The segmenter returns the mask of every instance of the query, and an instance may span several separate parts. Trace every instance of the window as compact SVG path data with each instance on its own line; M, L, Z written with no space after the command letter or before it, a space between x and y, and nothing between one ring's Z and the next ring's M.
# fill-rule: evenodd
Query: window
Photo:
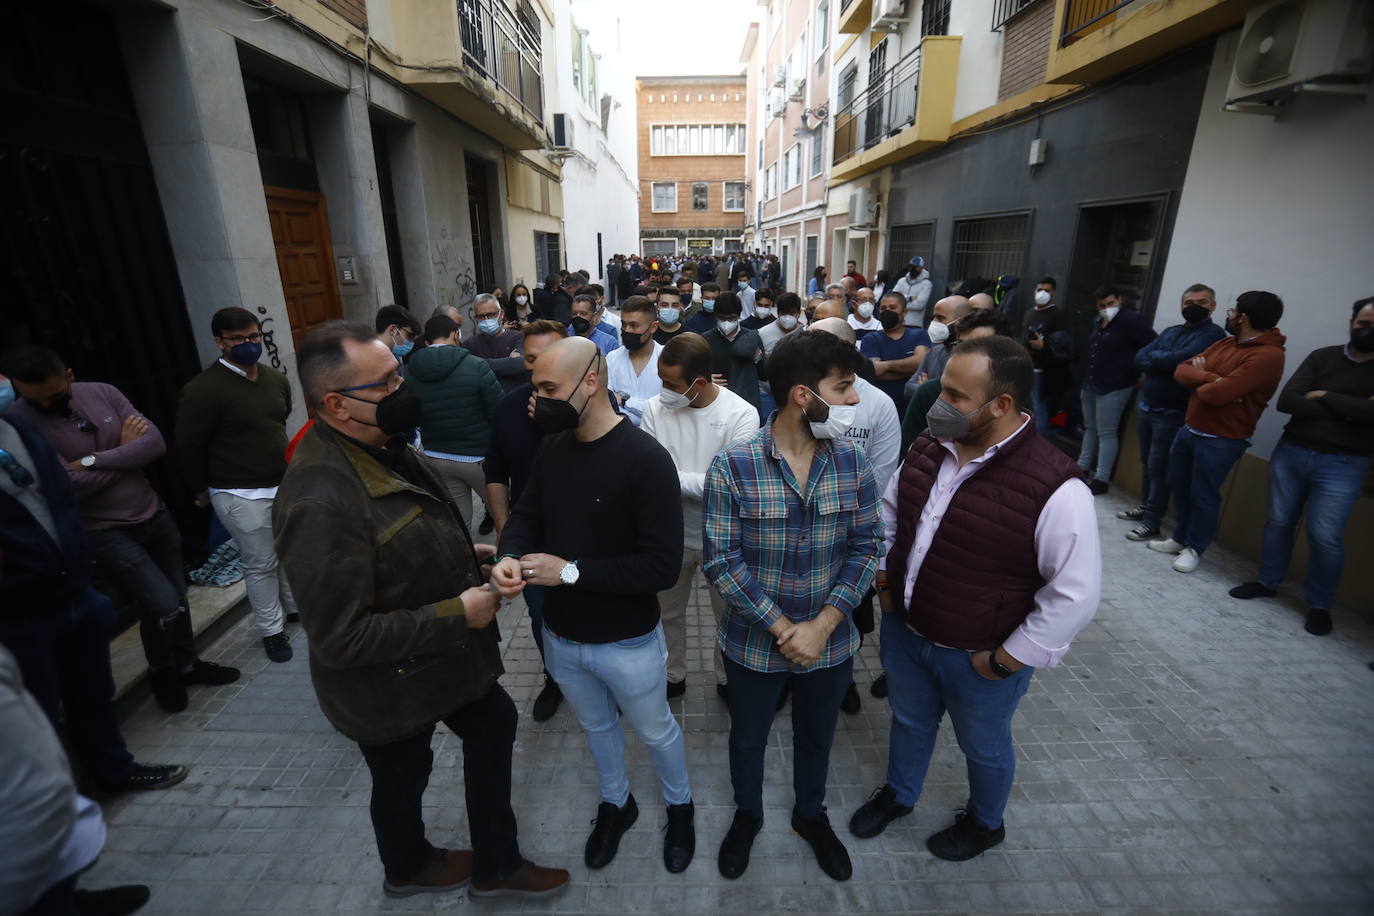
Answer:
M704 210L708 209L709 203L709 185L704 182L697 182L692 184L692 210Z
M723 210L733 212L742 212L745 208L745 183L741 181L728 181L724 183L723 202Z
M579 29L574 20L571 31L571 56L573 85L579 96L592 108L596 108L598 104L598 85L599 55L595 54L586 39L583 31Z
M685 124L651 125L650 130L650 151L653 156L722 155L744 155L746 131L744 124Z
M992 279L1002 274L1021 275L1030 221L1029 212L980 218L956 220L954 225L955 245L950 277L952 282L959 282L980 278Z
M920 36L937 35L948 35L952 0L926 0L922 5L921 28Z
M810 174L813 178L821 175L823 170L824 142L825 131L817 131L811 140L810 157Z
M642 254L646 257L663 256L670 256L676 254L677 246L675 239L646 239L641 241Z
M816 55L822 63L824 59L824 52L828 46L829 22L829 0L823 0L817 7L815 17L816 27L813 31L816 37Z
M795 187L801 183L801 153L800 144L795 144L784 153L783 171L784 191Z
M894 271L904 269L912 257L921 256L926 260L928 270L933 265L935 221L928 221L923 223L895 226L890 229L888 263Z
M676 182L653 182L652 187L652 212L677 212L677 205Z
M843 71L840 77L838 91L838 106L842 110L850 106L854 100L857 77L857 62L851 62L847 68Z
M534 252L536 260L536 276L546 277L556 272L562 266L560 252L560 237L558 233L548 233L540 231L534 231Z
M739 252L743 251L743 241L738 239L726 239L724 242L724 250L726 253Z
M814 273L818 263L818 237L813 235L805 238L804 260L805 273L802 279L808 281Z
M766 172L765 191L765 199L771 199L775 197L777 193L777 179L778 165L775 163L769 166Z

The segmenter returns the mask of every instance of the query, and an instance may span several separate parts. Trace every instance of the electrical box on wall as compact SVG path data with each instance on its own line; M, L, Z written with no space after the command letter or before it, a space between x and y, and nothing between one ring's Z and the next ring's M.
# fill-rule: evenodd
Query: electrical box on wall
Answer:
M1045 164L1048 147L1048 141L1041 138L1037 138L1031 141L1028 164L1031 166L1038 166Z
M358 285L356 262L353 256L337 257L337 265L340 285Z

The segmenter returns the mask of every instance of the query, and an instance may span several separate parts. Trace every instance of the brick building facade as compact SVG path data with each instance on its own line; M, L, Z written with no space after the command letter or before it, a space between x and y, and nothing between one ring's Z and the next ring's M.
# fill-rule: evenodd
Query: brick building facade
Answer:
M637 136L640 189L640 251L646 254L718 254L741 249L745 215L745 150L747 145L745 83L743 76L687 76L679 77L642 77L637 80Z

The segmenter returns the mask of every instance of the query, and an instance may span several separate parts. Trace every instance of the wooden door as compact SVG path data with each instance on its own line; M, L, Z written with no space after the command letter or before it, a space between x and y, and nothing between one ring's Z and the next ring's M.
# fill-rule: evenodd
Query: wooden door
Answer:
M315 327L327 321L343 318L323 194L267 186L265 190L268 213L280 276L293 338L296 344Z

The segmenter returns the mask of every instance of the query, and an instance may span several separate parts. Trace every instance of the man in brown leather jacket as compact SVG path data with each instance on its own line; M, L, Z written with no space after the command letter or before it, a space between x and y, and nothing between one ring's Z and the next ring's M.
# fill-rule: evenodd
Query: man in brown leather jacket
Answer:
M304 340L298 352L299 378L317 421L299 445L274 505L273 523L277 553L294 592L308 640L312 679L323 713L340 732L358 743L373 777L371 813L389 897L446 891L471 885L471 896L545 896L566 887L568 872L537 867L521 857L511 797L511 760L518 713L497 679L503 671L493 619L501 600L483 581L481 565L494 549L474 543L447 491L422 454L406 444L402 434L419 422L419 399L398 377L396 360L368 326L339 321L320 326ZM437 849L426 840L420 805L432 769L431 735L440 720L463 741L464 783L473 851Z

